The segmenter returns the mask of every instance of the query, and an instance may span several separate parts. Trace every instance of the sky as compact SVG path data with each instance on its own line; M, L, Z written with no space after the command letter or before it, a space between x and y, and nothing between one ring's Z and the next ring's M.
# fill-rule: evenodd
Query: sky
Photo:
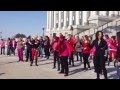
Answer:
M25 34L26 36L33 35L37 35L41 36L43 32L42 28L45 27L46 29L47 19L47 11L0 11L0 32L2 32L2 37L5 38L11 37L16 34L19 33Z

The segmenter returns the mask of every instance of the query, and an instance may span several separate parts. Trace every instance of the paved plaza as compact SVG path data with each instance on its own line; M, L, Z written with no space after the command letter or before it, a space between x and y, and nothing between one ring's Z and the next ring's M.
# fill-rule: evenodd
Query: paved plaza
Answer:
M69 70L70 72L68 77L64 77L64 74L58 74L58 73L57 69L52 69L53 67L53 60L52 55L49 60L39 58L38 66L32 65L34 66L30 66L30 63L28 62L17 62L18 60L17 56L13 56L12 54L12 56L0 55L0 79L96 79L96 74L94 72L93 66L93 62L91 62L91 64L92 70L84 71L82 70L83 66L83 64L79 61L75 61L75 67L68 66L70 67ZM111 79L115 79L117 78L116 73L116 71L112 63L111 64L109 67L107 65L108 74L108 78ZM101 77L102 80L104 78L102 74Z

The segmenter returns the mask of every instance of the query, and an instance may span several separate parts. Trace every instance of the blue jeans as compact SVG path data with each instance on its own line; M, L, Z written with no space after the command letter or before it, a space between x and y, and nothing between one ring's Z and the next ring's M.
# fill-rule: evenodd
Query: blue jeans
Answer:
M41 47L39 47L39 51L41 56L43 56L44 52L43 54L43 48Z
M120 66L118 66L116 67L117 71L117 75L120 80Z

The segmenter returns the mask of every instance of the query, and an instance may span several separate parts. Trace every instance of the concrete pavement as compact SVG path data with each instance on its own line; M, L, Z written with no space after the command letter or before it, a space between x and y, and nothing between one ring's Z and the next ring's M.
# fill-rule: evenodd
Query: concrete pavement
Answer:
M39 58L39 60L38 65L40 66L30 66L30 63L28 62L17 62L18 60L17 56L13 56L12 54L12 56L0 55L0 79L94 79L96 78L96 74L94 73L94 69L86 71L85 71L82 70L83 66L83 64L79 62L81 61L75 61L75 67L71 67L71 65L69 69L70 72L68 77L64 77L64 74L58 74L58 73L57 69L52 69L53 67L53 59L51 55L50 60L47 60L43 58L44 59ZM108 74L108 78L111 79L115 79L117 78L116 73L116 71L112 63L111 64L109 67L107 65ZM93 64L91 61L91 66L93 69ZM103 79L104 78L102 74L101 79Z

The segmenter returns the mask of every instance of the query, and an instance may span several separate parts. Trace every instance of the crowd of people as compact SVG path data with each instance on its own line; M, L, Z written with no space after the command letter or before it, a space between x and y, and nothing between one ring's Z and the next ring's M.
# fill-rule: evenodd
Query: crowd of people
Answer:
M30 61L30 66L32 66L35 59L35 65L38 66L38 57L49 59L50 55L53 54L53 69L55 69L57 65L57 70L61 72L58 73L62 74L63 72L64 76L68 76L69 74L69 65L75 66L75 58L76 56L76 60L79 61L84 64L83 70L88 71L86 70L91 70L90 60L93 60L94 67L96 74L97 79L100 79L100 74L104 73L103 74L105 79L109 78L107 76L106 62L108 63L108 67L112 61L114 62L114 66L117 68L117 72L120 79L120 32L117 33L117 37L115 36L109 37L109 35L106 35L104 36L102 31L98 31L94 40L93 39L91 36L87 36L87 35L81 37L80 39L78 35L74 36L71 36L73 35L69 34L65 37L62 33L58 36L55 35L57 34L54 34L52 39L51 39L47 36L41 37L39 38L38 36L33 38L32 37L28 37L24 40L21 38L18 40L8 38L6 45L7 45L7 55L11 55L11 54L15 55L16 54L15 51L17 51L18 55L18 62L22 61L23 63L23 56L24 56L23 52L25 52L25 54L26 62ZM0 43L1 47L1 54L5 55L5 42L2 38Z

